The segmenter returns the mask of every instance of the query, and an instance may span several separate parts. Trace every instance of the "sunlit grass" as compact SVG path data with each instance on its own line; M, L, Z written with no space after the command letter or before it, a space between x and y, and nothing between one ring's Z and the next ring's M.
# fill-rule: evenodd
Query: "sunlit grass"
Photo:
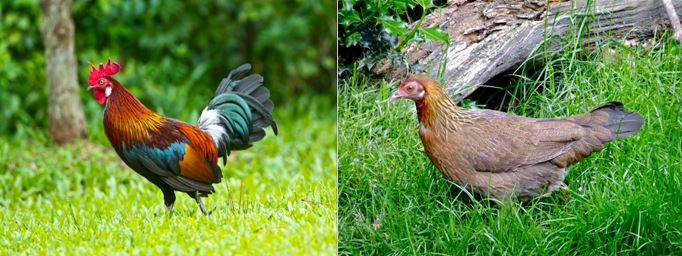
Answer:
M216 193L203 201L209 209L216 209L209 218L202 215L193 199L181 193L176 193L178 199L172 212L165 209L161 192L153 185L124 165L110 146L86 142L64 147L52 145L40 138L26 139L0 139L0 220L3 224L0 228L0 254L4 255L22 252L31 255L76 254L99 255L117 252L136 254L184 255L205 254L297 255L332 255L336 253L336 129L335 108L328 102L310 97L301 97L300 101L277 107L274 112L281 133L277 136L269 135L249 150L233 153L224 170L223 182L215 185Z
M682 148L682 48L676 42L663 42L652 49L630 48L615 45L605 48L615 50L611 55L596 54L573 59L560 55L539 70L544 75L525 77L512 86L525 92L508 107L513 113L535 117L557 117L585 112L607 101L622 101L627 109L639 111L645 118L643 129L635 135L608 144L603 151L595 153L572 167L566 179L571 191L569 200L560 193L522 205L516 204L502 207L470 199L468 194L444 179L425 154L418 136L415 108L412 102L403 100L390 107L386 100L397 85L397 81L377 81L358 76L339 82L339 249L341 255L388 254L428 254L461 255L470 253L489 255L558 255L627 254L668 255L682 251Z

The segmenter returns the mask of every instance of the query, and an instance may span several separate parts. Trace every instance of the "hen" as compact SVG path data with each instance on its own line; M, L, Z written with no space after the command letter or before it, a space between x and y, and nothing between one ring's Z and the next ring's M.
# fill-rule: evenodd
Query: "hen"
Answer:
M164 117L148 109L112 76L119 72L120 64L108 61L106 65L99 64L99 68L92 67L88 79L88 89L92 89L95 99L101 104L105 105L103 118L105 133L117 153L127 165L159 188L163 192L165 204L170 211L176 199L174 191L184 192L197 201L202 212L206 215L210 214L205 208L200 198L215 192L212 184L221 182L222 173L217 163L217 158L222 157L224 162L232 150L244 150L265 136L265 130L269 125L277 135L277 127L271 114L273 107L269 91L262 85L263 77L255 73L238 81L239 76L251 69L250 65L245 64L232 71L219 85L214 96L202 113L196 126L177 120Z
M547 195L559 188L565 187L563 181L567 173L567 167L594 152L602 149L603 145L615 139L631 135L638 131L644 123L641 115L635 112L625 111L622 104L618 102L607 103L587 113L559 119L534 119L492 110L469 110L458 107L448 96L444 90L436 81L422 75L411 75L401 82L398 89L390 98L389 103L401 98L411 99L416 103L419 125L419 134L429 158L443 175L455 182L482 195L498 200L509 198L517 198L523 201L540 196Z

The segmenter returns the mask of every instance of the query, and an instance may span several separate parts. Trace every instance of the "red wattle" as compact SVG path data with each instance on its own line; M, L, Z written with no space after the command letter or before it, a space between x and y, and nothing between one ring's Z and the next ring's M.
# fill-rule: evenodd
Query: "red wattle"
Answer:
M94 90L93 94L95 98L100 104L104 104L106 99L106 96L104 90L101 90L98 89Z

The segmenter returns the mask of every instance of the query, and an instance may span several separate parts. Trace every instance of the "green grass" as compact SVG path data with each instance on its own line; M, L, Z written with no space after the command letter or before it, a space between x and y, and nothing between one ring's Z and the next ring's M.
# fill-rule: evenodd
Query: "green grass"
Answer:
M313 100L309 97L302 97L299 102L276 107L275 114L280 130L279 136L269 135L249 150L233 153L225 169L223 182L216 185L216 193L203 201L209 209L217 208L210 217L203 216L194 201L184 194L176 193L178 199L172 212L166 212L161 192L153 185L124 165L110 146L85 142L63 147L52 145L39 137L31 139L9 139L0 137L0 220L0 255L13 255L18 252L30 255L74 254L85 255L100 255L115 252L127 254L192 255L214 254L289 255L332 255L336 253L336 144L334 107L322 100Z
M521 95L509 104L511 113L536 117L557 117L585 112L607 101L622 101L626 108L640 112L645 118L644 127L636 135L612 142L603 150L573 165L566 179L572 196L566 199L559 193L521 205L499 206L473 200L457 186L445 180L426 156L418 136L414 103L404 100L390 107L386 101L396 86L396 82L377 81L358 76L339 82L339 255L431 254L452 255L470 254L493 255L612 255L631 254L658 255L675 254L682 251L682 120L682 47L674 42L666 41L651 49L629 48L613 44L598 49L613 49L616 53L610 54L597 50L592 54L576 55L569 52L557 55L534 74L520 77L511 87Z

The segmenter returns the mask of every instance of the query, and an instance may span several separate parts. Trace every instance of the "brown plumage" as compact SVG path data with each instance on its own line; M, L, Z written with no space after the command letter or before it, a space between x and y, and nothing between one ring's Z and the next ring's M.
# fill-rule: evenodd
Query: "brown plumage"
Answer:
M638 131L644 123L641 115L635 112L624 111L622 103L616 102L609 102L587 113L559 119L534 119L492 110L469 110L458 107L435 80L419 75L412 75L402 81L399 87L390 99L390 103L399 98L406 98L415 101L419 119L419 134L429 158L447 178L478 193L495 199L516 198L527 200L535 197L549 194L562 186L569 165L584 158L593 152L601 150L605 144L614 139L630 135Z

